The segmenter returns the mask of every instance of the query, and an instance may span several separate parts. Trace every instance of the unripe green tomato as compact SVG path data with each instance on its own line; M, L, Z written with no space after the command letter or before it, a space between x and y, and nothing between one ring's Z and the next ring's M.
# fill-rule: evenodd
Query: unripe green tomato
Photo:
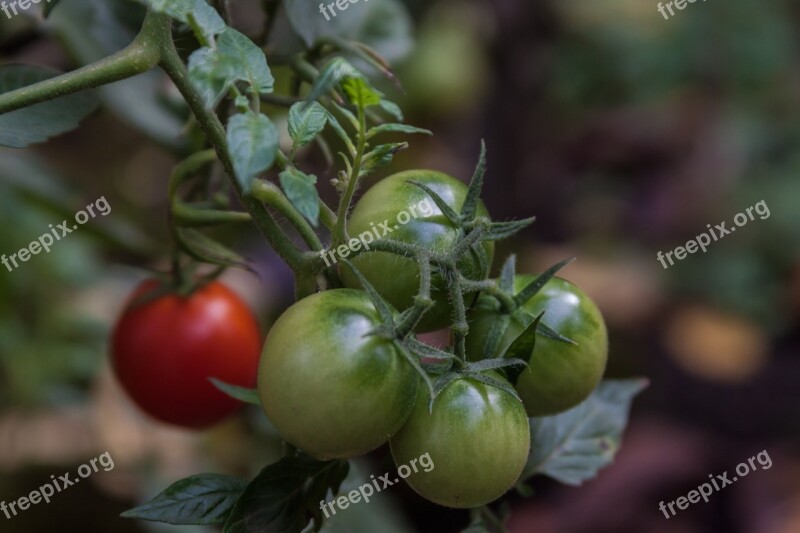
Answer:
M426 192L409 182L415 181L426 185L441 196L456 213L460 211L467 193L467 187L457 179L439 172L427 170L411 170L389 176L371 187L356 204L348 224L348 232L351 238L359 239L369 245L368 240L378 238L419 245L429 250L442 253L452 250L457 237L457 231ZM385 252L365 252L351 261L383 297L399 310L408 309L419 290L419 266L412 260ZM417 330L422 332L440 329L451 323L451 308L446 285L439 275L433 274L431 295L436 305L424 316ZM485 268L481 269L479 261L471 254L463 257L458 264L467 277L474 279L485 279L492 262L494 247L493 242L485 242L481 245L487 259ZM339 268L346 287L360 288L360 283L347 266ZM477 212L479 216L490 217L481 201Z
M578 345L569 344L537 335L535 347L527 369L520 374L516 388L524 403L529 416L545 416L559 413L577 405L588 397L602 378L606 366L608 350L607 330L601 314L592 300L577 286L562 278L554 277L539 292L512 315L511 323L494 355L507 349L537 315L544 311L543 320L560 334L574 340ZM485 356L483 348L492 325L497 319L497 312L490 309L489 301L483 296L469 316L470 330L466 340L468 358L478 360ZM516 294L535 279L537 275L520 275L515 278L514 289Z
M318 459L348 458L362 455L382 445L402 426L412 409L420 378L391 341L368 333L381 323L378 313L365 292L351 289L336 289L315 294L299 301L285 311L273 326L264 345L259 368L258 387L262 405L267 416L285 440Z
M416 404L406 424L389 442L396 466L409 465L427 453L433 466L429 470L413 469L405 480L421 496L440 505L456 508L472 508L494 501L515 485L525 465L530 448L530 431L524 407L515 397L498 388L468 378L456 380L447 385L435 399L432 412L429 412L429 395L427 389L420 387ZM486 373L497 379L504 379L495 373Z

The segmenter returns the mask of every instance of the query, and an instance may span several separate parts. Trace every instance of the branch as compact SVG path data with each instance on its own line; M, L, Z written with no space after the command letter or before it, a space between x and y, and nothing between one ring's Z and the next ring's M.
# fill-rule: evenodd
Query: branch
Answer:
M164 37L172 22L167 16L149 11L145 18L141 31L128 47L106 58L71 72L63 74L47 80L0 95L0 114L2 114L91 88L97 87L128 78L150 70L159 63L161 50L165 44Z

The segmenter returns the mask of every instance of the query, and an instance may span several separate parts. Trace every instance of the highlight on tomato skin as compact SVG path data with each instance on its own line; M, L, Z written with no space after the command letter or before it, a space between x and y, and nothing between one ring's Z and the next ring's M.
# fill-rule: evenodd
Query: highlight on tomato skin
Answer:
M468 378L456 380L447 385L433 402L432 413L429 409L430 397L425 389L419 393L414 410L403 428L390 441L392 455L397 466L406 464L427 452L436 466L429 471L412 472L405 480L419 495L440 505L453 508L473 508L487 504L501 497L517 482L526 463L531 444L528 420L522 403L507 392L496 387ZM504 380L497 372L486 372L494 379Z
M571 282L559 277L552 277L541 290L516 311L497 349L498 353L507 349L514 340L537 315L544 312L543 319L558 332L577 344L570 344L538 335L528 369L521 373L515 386L524 403L529 416L546 416L560 413L581 403L595 390L605 371L608 355L608 335L603 317L596 305L583 290ZM468 358L477 360L483 357L483 344L493 323L497 320L497 314L480 302L470 313L471 329L466 341ZM534 275L516 275L514 282L514 293L518 293L538 276Z
M192 429L203 429L220 422L236 413L244 405L219 390L211 383L210 377L234 385L250 388L255 386L262 337L255 316L239 296L222 283L215 281L201 287L185 298L173 291L163 293L163 286L157 280L145 280L133 292L127 307L117 322L111 340L112 366L117 379L130 398L142 411L161 422Z
M381 324L379 315L366 293L355 289L333 289L305 297L285 311L271 329L264 346L259 371L258 387L262 405L266 415L284 439L308 454L319 459L349 458L362 455L381 446L404 424L413 408L420 378L392 341L369 333Z

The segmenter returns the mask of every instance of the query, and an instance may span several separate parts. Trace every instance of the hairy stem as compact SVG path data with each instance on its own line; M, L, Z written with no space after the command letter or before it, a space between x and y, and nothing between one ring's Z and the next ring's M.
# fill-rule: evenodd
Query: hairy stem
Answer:
M309 247L313 250L319 251L323 249L323 245L311 226L306 220L292 205L280 189L273 183L263 180L255 180L253 184L252 195L268 205L274 208L285 217L292 224Z
M106 58L68 73L0 95L0 114L2 114L84 90L97 87L128 78L150 70L159 63L161 50L166 44L166 32L172 22L167 16L148 11L140 32L131 44L122 50Z
M366 122L364 106L360 104L357 106L358 116L358 125L356 153L344 193L341 198L339 205L337 216L337 222L334 232L334 242L344 242L348 239L347 228L347 216L359 181L363 159L366 148Z
M163 44L160 65L171 79L185 99L230 178L232 184L244 207L251 215L256 225L272 245L275 250L296 274L308 270L310 266L308 262L280 227L263 204L255 198L244 193L240 183L234 178L236 174L228 150L225 129L216 114L206 109L202 98L188 79L188 73L186 68L178 54L171 37L161 40ZM167 32L171 34L171 27L167 26Z

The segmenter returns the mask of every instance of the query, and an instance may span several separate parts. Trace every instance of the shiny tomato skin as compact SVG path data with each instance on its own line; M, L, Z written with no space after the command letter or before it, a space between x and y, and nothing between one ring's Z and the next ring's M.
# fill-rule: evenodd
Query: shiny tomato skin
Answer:
M562 278L554 277L532 298L513 314L510 326L500 343L498 350L506 350L513 341L538 314L544 311L544 321L561 334L575 341L578 345L568 344L538 335L528 369L522 372L515 387L522 398L529 416L547 416L561 412L577 405L588 397L602 378L607 363L608 347L607 330L601 313L593 301L576 285ZM487 307L483 296L469 315L470 331L467 337L467 353L470 359L477 360L484 356L482 346L497 315ZM537 275L518 275L515 279L515 294L535 279Z
M258 387L265 414L285 440L312 456L321 460L350 458L362 455L384 444L403 424L413 407L420 378L392 341L377 335L367 335L381 323L376 309L364 291L352 289L334 289L312 295L297 302L284 312L273 326L264 345L259 370Z
M410 182L415 181L424 184L441 196L450 207L459 213L467 194L467 186L455 178L440 172L429 170L409 170L386 177L370 188L358 201L348 223L348 233L353 239L364 233L378 234L380 238L418 245L432 251L444 253L452 249L457 237L457 229L442 213L426 192ZM384 298L400 311L410 307L419 289L419 266L412 260L385 252L366 252L352 259L353 263ZM424 316L417 329L420 333L445 328L451 321L451 308L446 286L440 276L434 272L431 295L436 305ZM470 254L459 261L459 266L470 279L485 279L493 259L494 243L487 241L481 245L487 260L485 268ZM341 266L340 270L345 286L360 289L360 284L349 268ZM481 201L478 207L478 215L488 218L489 214ZM398 221L398 216L410 218L404 225Z
M220 391L208 380L213 377L230 384L251 388L255 386L261 341L259 327L251 310L236 294L220 282L210 282L187 297L171 292L147 298L161 287L158 281L146 280L133 292L129 304L117 322L111 340L112 367L119 382L128 395L145 413L165 423L192 429L202 429L218 423L238 411L243 404Z
M440 505L455 508L471 508L487 504L500 497L516 483L526 463L530 448L530 430L524 407L515 397L500 389L465 377L450 383L437 395L430 413L428 390L421 387L414 410L405 425L390 441L392 455L396 466L411 465L427 453L433 466L427 470L413 468L405 481L421 496ZM504 379L495 373L486 373L497 379Z

